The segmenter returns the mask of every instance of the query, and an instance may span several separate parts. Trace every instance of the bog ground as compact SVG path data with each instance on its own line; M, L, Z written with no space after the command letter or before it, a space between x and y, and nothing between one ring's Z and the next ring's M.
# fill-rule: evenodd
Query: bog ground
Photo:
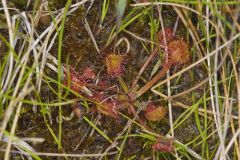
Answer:
M175 159L235 160L240 159L240 21L240 2L236 0L229 1L162 0L19 0L0 0L0 115L0 159L32 159L112 159L123 160L134 159L155 160L166 159L170 160Z

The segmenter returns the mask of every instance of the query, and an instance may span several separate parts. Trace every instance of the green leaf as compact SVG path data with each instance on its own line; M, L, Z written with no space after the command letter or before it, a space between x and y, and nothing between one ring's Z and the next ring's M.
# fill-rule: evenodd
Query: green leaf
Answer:
M120 20L123 15L127 4L127 0L117 0L116 8L117 12L117 16Z

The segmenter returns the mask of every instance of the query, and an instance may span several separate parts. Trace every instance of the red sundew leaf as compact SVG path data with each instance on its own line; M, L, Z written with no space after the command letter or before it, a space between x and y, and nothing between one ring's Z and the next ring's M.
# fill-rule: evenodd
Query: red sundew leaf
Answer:
M172 41L174 37L173 32L174 31L170 28L164 28L166 41L167 45L170 41ZM162 31L162 30L158 32L158 40L160 45L165 45L164 42L164 35Z
M182 40L178 39L180 40L175 40L169 43L167 47L168 51L168 63L175 64L181 64L179 65L187 63L190 59L190 56L188 46L186 42Z
M93 96L89 98L92 100L98 102L102 102L104 99L104 92L100 92L96 91L97 92L94 92Z
M160 138L156 141L157 142L153 144L152 147L153 150L163 152L172 152L174 150L173 141L174 140L169 139L165 138L167 139Z
M85 79L91 79L92 80L96 78L96 74L94 70L92 69L94 68L88 67L87 67L83 69L83 73L82 77Z
M158 121L162 120L165 116L166 115L166 111L165 107L160 106L156 107L153 103L152 103L148 104L148 105L145 111L145 115L144 113L146 119L150 121Z
M156 108L156 107L153 103L149 103L146 108L145 112L151 112L155 110Z
M124 59L123 56L115 54L108 54L106 58L107 72L110 76L115 77L122 75L123 73L124 68L123 67L124 63Z
M114 100L107 100L103 102L96 105L97 110L101 113L106 115L109 116L116 118L118 117L118 112L117 108L116 104L117 105Z
M65 86L69 86L67 85L70 84L70 89L76 92L78 92L82 89L80 88L86 85L86 81L79 75L79 73L74 70L75 69L70 68L69 74L69 78L65 72L64 81L65 82L63 82Z
M98 92L96 91L90 99L94 101L96 103L96 107L97 111L98 111L103 114L109 116L116 118L118 117L118 107L119 103L118 101L115 97L109 98L107 99L105 95L104 96L104 92Z

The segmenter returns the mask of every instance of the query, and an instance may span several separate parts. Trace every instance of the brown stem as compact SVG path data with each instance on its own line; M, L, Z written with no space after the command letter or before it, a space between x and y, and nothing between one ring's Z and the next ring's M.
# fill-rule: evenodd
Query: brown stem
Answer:
M152 52L148 58L145 62L141 69L140 70L138 74L131 87L131 89L136 85L140 77L146 68L149 63L150 63L152 59L155 55L157 52L157 48L155 48Z
M156 75L148 82L139 90L138 90L136 94L136 98L140 97L140 96L149 90L156 82L162 78L169 69L171 65L170 63L163 65L163 67L160 72Z

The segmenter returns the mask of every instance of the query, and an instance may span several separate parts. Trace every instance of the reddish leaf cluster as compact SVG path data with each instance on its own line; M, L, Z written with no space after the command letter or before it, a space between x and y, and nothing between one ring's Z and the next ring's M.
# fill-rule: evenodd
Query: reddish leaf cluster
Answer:
M151 88L158 80L164 76L167 71L171 68L171 65L183 64L189 61L189 54L188 47L187 43L180 39L177 39L174 37L173 30L169 28L164 28L164 34L161 30L158 34L158 38L159 44L164 46L166 50L166 57L162 67L161 71L157 74L144 86L136 92L133 92L130 87L130 92L126 95L119 95L119 91L108 90L109 86L108 79L103 79L102 77L93 83L97 76L93 68L90 67L84 68L81 75L72 68L69 69L69 72L65 71L64 84L69 87L76 92L80 92L93 104L95 109L102 114L116 118L118 117L120 107L121 109L123 105L132 106L137 99L139 97ZM124 73L125 57L123 56L112 53L105 56L105 61L107 74L111 77L116 77L120 76ZM153 103L149 103L144 111L144 115L147 121L158 121L162 120L165 116L167 112L166 108L162 106L157 105ZM152 146L153 150L164 152L172 152L174 148L173 145L173 141L166 138L161 138L156 141ZM76 104L73 108L77 116L81 115L80 107ZM81 90L85 87L89 87L91 94L86 94ZM137 114L134 110L132 112L136 119L141 122L141 120Z
M85 95L88 99L94 103L97 110L98 111L103 114L117 118L118 110L120 104L118 100L115 96L111 96L111 98L109 98L110 96L105 92L92 89L90 90L93 92L93 96ZM85 93L81 92L83 87L85 87L92 83L95 78L96 78L96 75L95 71L90 67L86 67L88 68L84 68L82 74L81 74L72 68L70 68L68 73L65 71L64 79L64 83L67 87L69 84L70 89L74 91L79 93L80 92L84 94ZM108 88L107 80L100 80L99 79L97 87L96 85L95 87L104 88ZM80 112L80 111L79 107L75 107L79 104L77 104L73 106L75 112L76 109L76 114L79 118Z

